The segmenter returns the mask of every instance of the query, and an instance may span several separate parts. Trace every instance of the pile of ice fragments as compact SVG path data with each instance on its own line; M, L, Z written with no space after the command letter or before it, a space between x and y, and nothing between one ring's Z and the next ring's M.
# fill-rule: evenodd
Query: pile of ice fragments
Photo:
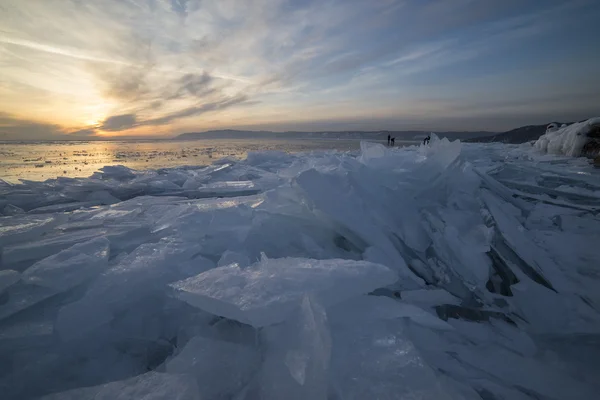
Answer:
M430 145L393 149L363 142L360 153L317 152L309 154L251 153L246 160L224 159L211 166L139 172L120 167L108 167L88 179L60 178L44 182L0 183L0 250L0 397L4 399L266 399L486 399L596 399L600 389L600 267L597 247L600 242L600 175L583 160L541 155L529 145L465 144L432 138Z
M549 125L545 134L538 139L533 145L538 149L553 154L564 155L574 157L578 157L582 156L590 158L594 158L600 156L600 118L593 118L581 122L559 127L555 124Z

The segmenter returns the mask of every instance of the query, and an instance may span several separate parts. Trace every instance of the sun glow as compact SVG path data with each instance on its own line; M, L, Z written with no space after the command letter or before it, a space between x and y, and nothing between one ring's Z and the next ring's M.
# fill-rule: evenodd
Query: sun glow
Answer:
M83 122L86 124L84 125L96 127L100 125L100 123L101 119L97 118L99 119L89 119Z

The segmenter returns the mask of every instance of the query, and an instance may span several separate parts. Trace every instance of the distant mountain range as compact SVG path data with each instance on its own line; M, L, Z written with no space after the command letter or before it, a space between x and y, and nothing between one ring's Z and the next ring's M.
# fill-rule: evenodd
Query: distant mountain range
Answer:
M546 132L546 128L550 123L542 125L528 125L505 132L490 136L470 138L464 141L469 142L481 142L485 143L494 142L499 142L513 144L519 144L538 139ZM558 122L555 122L559 127L564 123ZM567 123L565 124L569 125L572 123Z
M404 140L410 140L419 141L430 134L430 132L424 131L330 131L308 132L291 131L285 132L259 131L231 130L210 130L212 131L183 133L174 139L181 140L218 139L343 139L358 139L381 140L386 141L388 135L395 137L397 141ZM446 132L434 132L440 137L446 137L450 140L458 139L463 140L473 138L493 136L499 134L495 132L479 131L475 132L459 131L450 131Z
M302 132L295 131L283 132L232 130L210 130L212 131L186 133L179 135L174 139L181 140L218 139L334 139L348 139L387 140L388 134L400 141L420 141L431 133L427 131L336 131ZM503 133L483 131L472 132L468 131L458 131L434 132L440 137L445 137L451 140L459 139L465 142L477 142L481 143L498 142L512 144L518 144L539 139L546 131L547 126L552 122L541 125L531 125L520 127ZM560 126L564 124L569 125L573 123L553 122Z

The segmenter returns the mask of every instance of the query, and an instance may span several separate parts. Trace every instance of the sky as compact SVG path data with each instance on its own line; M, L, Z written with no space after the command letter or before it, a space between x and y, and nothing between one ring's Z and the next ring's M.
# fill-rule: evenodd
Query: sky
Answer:
M521 125L572 121L600 115L600 3L596 0L119 0L0 0L0 140L33 140L61 138L154 136L169 137L185 132L227 128L283 131L352 130L475 130L504 131Z

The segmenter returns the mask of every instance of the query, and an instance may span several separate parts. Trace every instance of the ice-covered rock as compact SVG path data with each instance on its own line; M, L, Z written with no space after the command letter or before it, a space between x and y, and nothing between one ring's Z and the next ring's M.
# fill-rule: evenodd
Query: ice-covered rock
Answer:
M362 293L367 293L377 288L394 283L397 278L396 274L384 266L367 262L347 260L317 260L286 258L282 259L264 259L260 262L244 269L235 264L228 266L216 268L196 276L171 285L178 297L192 305L209 312L258 327L272 324L283 321L291 310L297 306L305 294L313 294L318 301L326 307Z
M594 128L594 136L589 136L592 134L588 132L588 137L590 138L582 148L581 156L593 159L595 164L599 163L596 161L600 156L600 122Z
M591 157L599 155L593 151L586 151L582 154L585 146L591 147L590 143L596 143L600 134L598 134L600 127L600 118L593 118L585 121L573 124L559 129L556 127L551 128L535 142L534 147L547 153L578 157L584 155Z
M550 123L546 128L546 132L544 133L551 133L557 131L559 128L559 126L558 124L553 122L554 123ZM566 127L566 125L564 123L560 128L562 128Z

